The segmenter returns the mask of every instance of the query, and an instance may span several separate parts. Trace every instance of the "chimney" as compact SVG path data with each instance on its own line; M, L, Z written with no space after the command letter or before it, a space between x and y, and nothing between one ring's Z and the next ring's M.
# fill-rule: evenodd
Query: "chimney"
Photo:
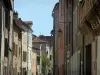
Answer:
M17 19L18 18L18 14L16 10L16 13L14 10L14 19Z
M18 19L21 20L21 18Z

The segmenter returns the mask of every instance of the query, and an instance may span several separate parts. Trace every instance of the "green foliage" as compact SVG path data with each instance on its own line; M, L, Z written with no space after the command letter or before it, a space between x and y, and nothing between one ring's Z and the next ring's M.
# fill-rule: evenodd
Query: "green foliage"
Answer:
M48 59L46 54L42 54L42 66L45 67L50 67L50 59Z

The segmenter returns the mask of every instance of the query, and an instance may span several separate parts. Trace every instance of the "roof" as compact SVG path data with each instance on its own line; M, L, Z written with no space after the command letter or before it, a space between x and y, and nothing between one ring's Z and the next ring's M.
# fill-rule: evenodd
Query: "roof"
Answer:
M52 36L44 36L40 35L40 37L39 35L40 39L47 41L49 44L52 44Z
M14 19L14 23L19 27L25 31L27 31L27 29L30 29L33 33L33 30L27 25L19 18L18 19Z
M26 31L30 30L32 33L33 31L29 25L29 24L32 25L32 21L25 21L25 22L20 19L22 18L18 18L18 14L18 13L14 11L13 13L15 17L16 15L17 17L14 18L14 21L16 25L20 27L24 30Z
M38 37L36 35L32 34L33 37Z
M31 30L33 33L33 30L24 22L23 22L27 28Z
M31 21L25 21L23 22L27 25L33 25L33 22Z
M47 41L43 40L42 41L39 37L35 37L37 38L34 38L33 42L38 43L49 43Z
M23 22L19 19L13 19L14 22L16 26L17 26L24 31L28 30L27 29L26 26L24 26Z
M34 40L37 36L33 34L32 36L32 40Z
M40 50L40 48L33 46L32 48L36 50Z

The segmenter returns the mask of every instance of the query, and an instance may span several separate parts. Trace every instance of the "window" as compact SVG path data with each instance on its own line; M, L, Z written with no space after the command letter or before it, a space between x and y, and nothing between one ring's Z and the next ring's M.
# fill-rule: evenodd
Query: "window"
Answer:
M13 45L13 55L17 56L17 46L14 42Z
M23 61L26 62L26 53L27 52L23 51Z
M5 41L5 50L4 54L7 58L8 56L8 42L6 38Z
M68 44L68 25L66 25L66 34L65 39L66 37L66 47Z
M37 57L37 64L40 65L40 57Z
M21 55L21 48L19 46L19 53L18 53L20 57Z
M30 52L28 52L28 62L30 62Z
M27 73L26 68L23 68L23 75L26 75Z
M20 75L20 72L18 72L18 75Z
M13 56L14 54L17 58L17 46L14 42L13 44Z
M13 43L13 47L12 52L13 50L13 56L14 54L15 43Z
M34 75L34 73L31 74Z
M8 9L5 9L5 27L8 28L10 27L10 13Z
M48 51L46 53L48 56Z
M67 9L68 7L68 0L65 0L66 6Z
M69 40L68 38L69 42L70 45L71 37L71 25L70 22L68 28L69 26L68 31L69 29L68 33L69 31L68 35L69 33Z
M13 68L13 75L17 75L17 68Z
M28 32L28 44L31 48L32 44L32 34L29 34Z
M15 51L15 55L17 58L18 54L17 56L18 46L16 44Z
M52 55L50 55L50 60L52 60Z
M19 32L18 35L18 39L21 39L21 32Z

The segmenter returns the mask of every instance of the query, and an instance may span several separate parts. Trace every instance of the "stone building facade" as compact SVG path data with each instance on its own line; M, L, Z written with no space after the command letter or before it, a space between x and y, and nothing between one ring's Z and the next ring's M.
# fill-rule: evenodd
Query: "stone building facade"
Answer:
M63 27L61 31L62 31L60 36L62 40L61 40L60 44L62 44L62 49L58 47L54 44L53 48L57 47L58 48L58 52L56 52L58 55L58 56L54 59L58 61L58 66L59 64L59 57L60 53L61 55L63 54L64 56L65 57L60 57L64 59L64 72L61 72L61 69L59 73L61 75L98 75L100 74L99 71L100 70L99 63L100 62L99 57L99 39L100 34L99 30L100 24L99 19L100 21L100 15L99 11L100 11L99 7L100 5L100 1L98 0L88 0L90 1L84 0L60 0L59 3L59 26L61 26ZM59 49L65 51L62 53L60 51L59 53ZM54 31L53 35L54 34L56 34L58 32ZM59 45L59 41L58 39L58 43ZM54 29L55 30L57 28L57 27ZM63 32L64 29L64 34ZM64 38L64 42L63 41ZM57 72L56 70L55 72ZM63 45L64 44L64 47ZM58 67L59 69L59 66Z
M52 39L53 43L53 73L54 75L58 75L58 35L59 21L59 3L56 3L52 12L53 22L53 28L52 33L53 41Z
M100 16L99 11L100 11L99 7L100 5L100 1L98 0L89 0L89 3L87 0L83 0L80 2L79 0L78 11L78 25L80 32L83 37L82 36L83 41L83 45L82 58L81 56L82 60L82 64L81 64L83 69L82 70L81 72L86 75L98 75L100 74L99 71L100 70L99 66L98 62L99 64L99 58L98 60L99 52L99 35L100 37L99 32L99 27L100 23L99 22L100 18L99 18ZM87 7L89 8L84 8Z
M12 0L1 0L0 3L0 16L1 14L0 19L0 35L1 33L0 38L0 75L4 75L8 73L8 72L11 73L12 73L12 37L13 23L13 8L14 4L13 6L14 1Z

